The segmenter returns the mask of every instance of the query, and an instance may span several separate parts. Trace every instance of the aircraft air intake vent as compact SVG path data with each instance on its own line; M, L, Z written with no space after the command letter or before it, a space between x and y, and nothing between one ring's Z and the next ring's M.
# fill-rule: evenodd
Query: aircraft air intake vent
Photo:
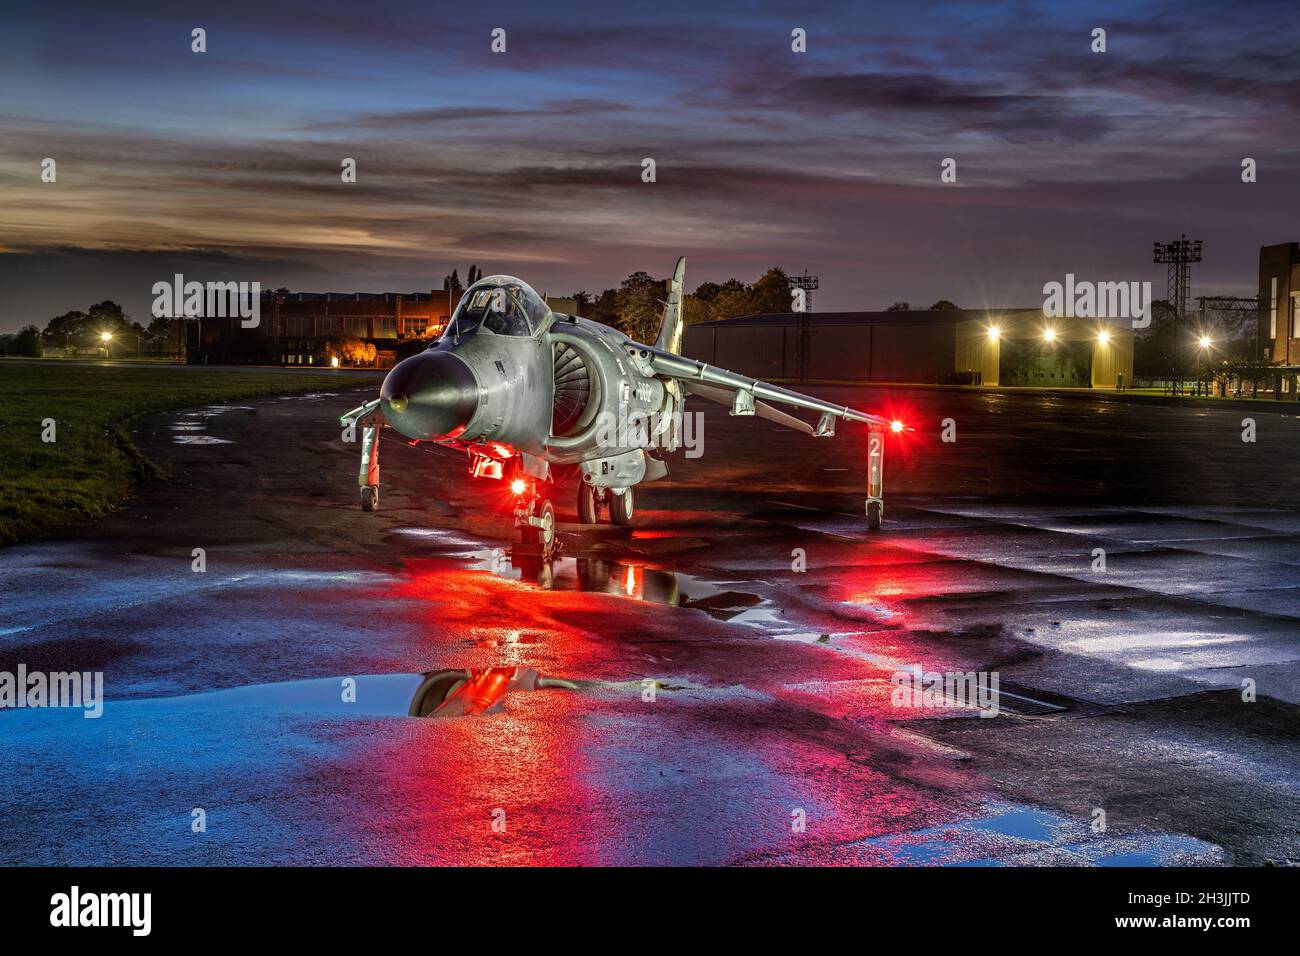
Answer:
M552 435L565 436L579 423L588 404L591 392L591 384L588 366L579 352L566 343L561 342L554 344L554 393Z

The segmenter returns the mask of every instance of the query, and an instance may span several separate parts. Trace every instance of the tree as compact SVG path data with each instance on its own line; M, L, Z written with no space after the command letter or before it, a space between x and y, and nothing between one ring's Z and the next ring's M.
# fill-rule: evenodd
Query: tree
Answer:
M624 280L616 296L616 304L619 329L636 341L644 342L651 341L657 334L663 311L661 300L666 294L663 282L654 279L640 270Z
M377 357L377 350L373 343L354 337L328 339L325 346L326 355L339 359L341 364L354 366L372 364Z
M1171 374L1176 356L1175 325L1175 309L1167 300L1156 300L1151 303L1151 324L1136 333L1134 344L1134 377L1164 379ZM1182 330L1184 335L1188 334L1188 323L1184 322Z
M111 331L124 330L129 327L130 319L128 314L123 310L122 306L111 300L105 300L91 306L88 313L92 324L98 325L98 331Z
M794 309L789 277L780 267L771 267L751 286L751 307L755 313L789 313Z
M930 306L930 311L956 311L960 308L949 300L945 299L941 299Z
M910 303L902 300L898 300L886 308L887 312L911 311L911 307Z
M43 337L48 344L70 349L89 336L89 315L78 310L73 310L52 318L47 324Z
M29 325L22 328L19 333L10 340L7 349L8 354L20 356L39 357L43 356L43 343L40 331L36 325Z
M722 283L712 305L713 315L720 320L755 313L755 300L751 287L733 278Z

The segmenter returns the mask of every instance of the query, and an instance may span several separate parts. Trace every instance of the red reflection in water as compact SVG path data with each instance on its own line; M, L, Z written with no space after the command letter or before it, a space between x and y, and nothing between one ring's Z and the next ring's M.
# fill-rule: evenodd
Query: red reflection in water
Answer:
M602 863L777 862L779 854L798 853L798 862L848 863L846 846L865 837L942 822L971 786L946 760L914 752L888 729L893 720L879 664L821 647L757 637L753 631L690 611L579 591L548 591L432 558L412 564L388 595L395 613L418 617L427 636L417 667L407 660L393 670L477 667L479 681L463 695L479 715L443 720L357 720L325 730L348 756L322 770L345 832L362 842L357 859L394 864L585 865ZM889 593L905 599L910 571L902 565L872 583L873 569L858 568L835 584L828 596L874 598ZM595 690L515 692L503 688L517 666L534 667L544 675L602 682ZM833 611L829 602L792 606L790 618L831 631L865 628ZM655 706L642 701L640 680L648 674L677 689ZM793 807L807 811L808 833L791 832ZM619 584L641 586L642 571L631 569ZM905 631L880 641L907 644Z
M433 716L446 717L482 714L498 704L506 692L515 673L515 668L492 668L485 671L477 671L435 709Z

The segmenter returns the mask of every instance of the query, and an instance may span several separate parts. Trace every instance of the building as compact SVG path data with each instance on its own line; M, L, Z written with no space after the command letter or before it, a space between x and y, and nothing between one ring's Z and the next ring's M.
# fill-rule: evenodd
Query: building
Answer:
M1268 363L1294 367L1300 364L1300 243L1291 242L1261 247L1259 263L1259 341L1263 348L1263 360Z
M346 340L359 340L376 346L375 366L388 367L442 332L462 293L434 290L428 293L267 293L262 296L260 322L256 328L244 329L238 318L204 318L187 322L187 354L190 364L262 364L330 366L330 351ZM573 299L546 299L553 310L574 314L578 306Z
M1074 318L1046 319L1040 309L763 314L695 324L687 327L683 350L692 358L767 380L876 382L1056 387L1112 387L1133 382L1133 331L1129 322Z
M460 296L437 290L426 293L263 293L259 326L251 329L242 328L239 318L201 318L187 323L187 360L193 364L237 364L330 365L329 346L348 340L360 340L375 345L378 365L392 365L401 344L439 333Z

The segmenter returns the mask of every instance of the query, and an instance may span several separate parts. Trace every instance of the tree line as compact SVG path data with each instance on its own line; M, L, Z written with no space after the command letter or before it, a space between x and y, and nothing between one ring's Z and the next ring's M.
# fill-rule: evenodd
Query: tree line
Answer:
M57 349L72 353L79 351L99 351L105 347L104 332L109 334L110 347L135 353L152 352L161 353L174 350L176 325L173 319L155 318L147 327L132 321L121 305L110 299L93 304L86 310L72 310L51 318L42 331L35 323L25 326L5 343L6 354L39 357L48 349Z

